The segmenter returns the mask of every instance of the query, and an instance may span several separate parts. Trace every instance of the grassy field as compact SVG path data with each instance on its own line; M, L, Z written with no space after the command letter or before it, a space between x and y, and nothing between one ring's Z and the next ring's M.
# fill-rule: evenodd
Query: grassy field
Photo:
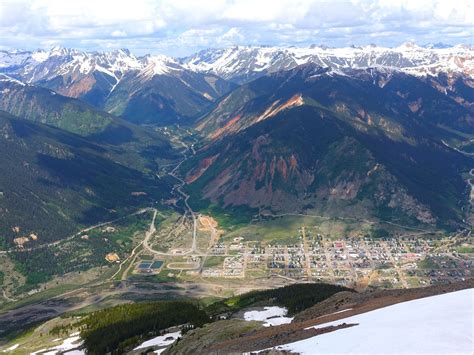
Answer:
M204 267L209 268L220 266L222 266L222 265L224 261L224 257L216 256L210 256L209 258L208 256L205 262Z
M276 218L255 222L246 226L236 228L232 231L224 235L223 239L229 241L236 237L244 237L246 241L265 241L269 243L280 244L291 244L300 242L298 230L305 225L312 234L317 233L335 238L339 238L350 234L363 235L370 233L373 227L372 223L362 222L350 222L337 219L333 219L329 220L325 218L308 216L284 216Z
M474 247L468 246L461 246L457 248L457 252L460 253L474 254Z

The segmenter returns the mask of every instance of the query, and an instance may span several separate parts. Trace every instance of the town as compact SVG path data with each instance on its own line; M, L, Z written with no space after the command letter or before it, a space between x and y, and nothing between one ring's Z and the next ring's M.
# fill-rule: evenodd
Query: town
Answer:
M184 255L167 258L167 262L162 267L161 272L167 272L172 276L178 275L184 279L195 276L217 279L239 278L254 279L272 277L280 277L292 281L324 282L353 287L364 287L369 286L392 288L407 288L462 280L474 276L474 238L470 236L440 237L435 235L422 237L415 235L379 238L367 236L348 236L336 239L315 232L316 228L304 226L298 230L298 243L285 245L262 241L247 241L242 237L220 240L210 247L207 252L199 255Z

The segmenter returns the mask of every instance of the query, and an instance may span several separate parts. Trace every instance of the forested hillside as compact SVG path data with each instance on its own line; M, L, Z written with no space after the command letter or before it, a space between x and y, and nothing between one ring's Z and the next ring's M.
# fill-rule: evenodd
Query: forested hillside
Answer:
M14 238L27 237L32 234L37 235L37 243L42 243L62 238L77 230L80 226L88 226L100 221L107 220L159 200L168 196L170 188L164 181L157 181L153 176L110 160L117 153L82 137L51 127L17 118L5 113L0 114L0 165L2 169L0 176L0 228L3 234L5 246L11 246ZM136 197L132 192L144 192Z

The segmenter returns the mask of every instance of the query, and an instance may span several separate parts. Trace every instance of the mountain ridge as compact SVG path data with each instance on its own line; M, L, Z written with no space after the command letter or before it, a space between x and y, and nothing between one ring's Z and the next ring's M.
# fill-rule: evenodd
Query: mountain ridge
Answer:
M210 113L197 122L196 129L208 140L189 164L184 164L182 170L190 187L197 197L225 207L241 205L278 213L311 210L315 213L335 215L345 213L366 217L372 214L397 218L415 217L419 222L431 224L449 220L453 226L462 221L462 213L457 205L459 196L464 196L465 184L458 175L467 169L469 158L445 146L442 141L444 137L464 139L456 131L473 134L472 111L436 90L429 84L404 73L386 78L385 73L357 70L351 76L339 74L313 64L306 64L290 70L267 75L241 86L223 98ZM416 98L407 100L405 89L417 83ZM433 176L446 176L442 180L445 187L440 189L431 180ZM441 129L440 125L451 127L449 131ZM412 105L412 100L419 103L419 108ZM443 196L443 203L437 202L439 196Z
M384 67L390 69L398 69L414 75L436 75L442 72L461 72L472 78L474 74L474 47L467 45L440 46L436 45L419 46L409 41L397 47L382 47L374 45L343 47L333 47L312 45L307 47L247 46L238 46L208 49L180 58L174 58L160 54L156 55L147 54L142 56L136 56L126 49L104 52L96 51L90 52L56 46L48 52L44 50L28 51L17 50L11 51L0 51L0 72L14 73L34 82L41 79L34 75L47 76L47 72L37 73L34 66L46 62L53 57L65 57L68 66L81 65L80 71L90 71L94 65L113 77L115 73L122 75L127 71L146 68L150 61L159 59L163 62L173 63L197 72L204 72L216 74L224 78L241 76L242 66L248 66L253 73L250 77L255 78L256 73L264 74L291 68L309 62L333 68L351 68Z
M204 72L212 72L226 79L240 83L244 83L266 74L295 67L302 64L311 63L335 69L376 67L402 71L416 76L435 76L442 72L460 72L472 78L474 74L474 49L470 46L461 45L445 48L424 48L411 43L406 43L400 46L392 48L372 46L366 46L337 48L312 46L308 47L279 47L257 46L238 46L224 49L204 50L196 54L181 59L183 63L194 70Z

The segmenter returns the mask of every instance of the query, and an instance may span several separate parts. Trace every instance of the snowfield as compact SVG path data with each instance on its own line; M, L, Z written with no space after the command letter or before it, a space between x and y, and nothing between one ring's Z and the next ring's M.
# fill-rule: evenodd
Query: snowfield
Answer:
M276 347L280 350L288 350L304 354L423 354L474 354L474 289L469 289L401 303L314 327L318 328L345 323L359 325Z
M290 323L293 319L293 317L286 317L287 309L281 307L273 306L271 307L264 307L264 310L258 311L260 310L248 311L244 313L244 319L247 321L260 321L264 322L263 326L267 327Z

